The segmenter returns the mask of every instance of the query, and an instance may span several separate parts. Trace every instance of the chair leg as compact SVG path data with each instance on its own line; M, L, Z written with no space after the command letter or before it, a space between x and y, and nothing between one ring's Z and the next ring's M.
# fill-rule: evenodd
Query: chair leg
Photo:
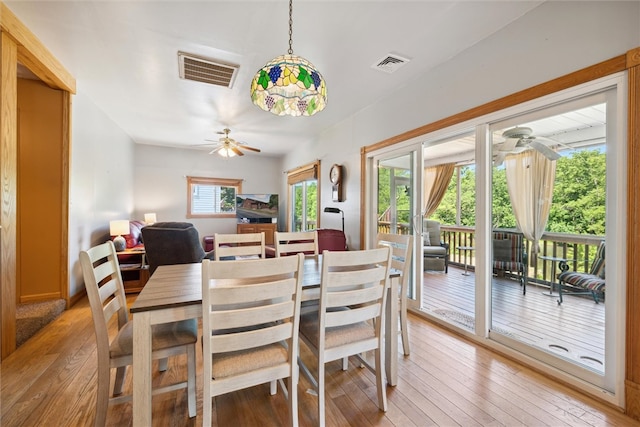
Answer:
M400 321L403 350L405 356L410 356L410 347L408 330L407 309L406 305L406 301L402 301L405 303L401 304Z
M348 365L349 361L348 357L344 357L342 360L342 369L343 371L347 371L348 369Z
M317 380L318 382L318 387L317 391L318 395L318 422L320 427L325 427L325 370L324 361L319 358L318 363L318 376Z
M270 395L275 395L277 392L277 380L272 380L270 383Z
M378 405L379 409L386 413L387 409L386 382L385 376L384 349L379 347L375 350L376 362L376 384L378 401Z
M110 371L109 365L102 366L98 365L98 384L96 396L96 416L94 425L97 427L103 427L106 423L106 419L109 402Z
M288 380L288 395L290 426L297 427L298 425L298 406L297 383L297 375L291 375Z
M558 305L561 305L563 301L562 290L562 281L559 281L558 286L559 299L557 301Z
M187 360L188 376L187 383L188 405L189 417L192 418L197 415L196 396L196 356L195 343L187 346Z
M126 366L122 366L117 368L116 369L116 373L114 385L114 390L113 395L116 396L122 394L123 385L127 367ZM109 380L107 378L107 385ZM107 388L108 390L108 385Z

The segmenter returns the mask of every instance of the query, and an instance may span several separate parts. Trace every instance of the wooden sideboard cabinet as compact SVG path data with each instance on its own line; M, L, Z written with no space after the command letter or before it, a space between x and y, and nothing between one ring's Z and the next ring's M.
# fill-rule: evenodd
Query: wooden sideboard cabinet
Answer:
M238 223L237 226L237 233L240 234L255 233L264 232L265 236L265 245L274 245L274 232L277 231L277 223Z

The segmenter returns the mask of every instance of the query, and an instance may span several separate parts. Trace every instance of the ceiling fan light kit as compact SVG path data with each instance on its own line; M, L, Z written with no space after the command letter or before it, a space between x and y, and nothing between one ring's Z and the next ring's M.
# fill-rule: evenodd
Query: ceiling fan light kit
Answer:
M277 115L310 116L324 109L327 101L327 94L326 83L319 71L308 60L293 54L292 43L292 0L289 0L289 46L288 53L277 57L270 61L257 72L251 83L251 98L253 103L262 109Z
M225 135L216 142L217 146L208 153L211 154L216 153L222 157L228 158L236 156L242 156L245 154L240 150L248 150L256 152L261 152L261 150L257 148L251 147L242 142L239 142L229 137L230 129L226 128L221 132L217 133Z

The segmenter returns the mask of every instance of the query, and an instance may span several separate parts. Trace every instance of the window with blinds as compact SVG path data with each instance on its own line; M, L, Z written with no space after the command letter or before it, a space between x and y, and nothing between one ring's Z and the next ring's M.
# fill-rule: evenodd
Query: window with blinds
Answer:
M287 182L289 187L288 196L288 231L306 231L318 228L319 210L320 201L319 192L319 180L320 160L306 165L302 166L287 173Z

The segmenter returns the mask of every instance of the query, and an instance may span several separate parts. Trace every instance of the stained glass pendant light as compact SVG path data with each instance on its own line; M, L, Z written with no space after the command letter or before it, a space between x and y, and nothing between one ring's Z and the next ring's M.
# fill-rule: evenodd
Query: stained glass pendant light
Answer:
M270 61L257 72L251 83L251 98L254 104L264 110L277 115L310 116L324 109L327 101L327 93L325 80L313 65L308 60L293 54L292 43L292 0L289 0L289 46L288 53L277 57Z

